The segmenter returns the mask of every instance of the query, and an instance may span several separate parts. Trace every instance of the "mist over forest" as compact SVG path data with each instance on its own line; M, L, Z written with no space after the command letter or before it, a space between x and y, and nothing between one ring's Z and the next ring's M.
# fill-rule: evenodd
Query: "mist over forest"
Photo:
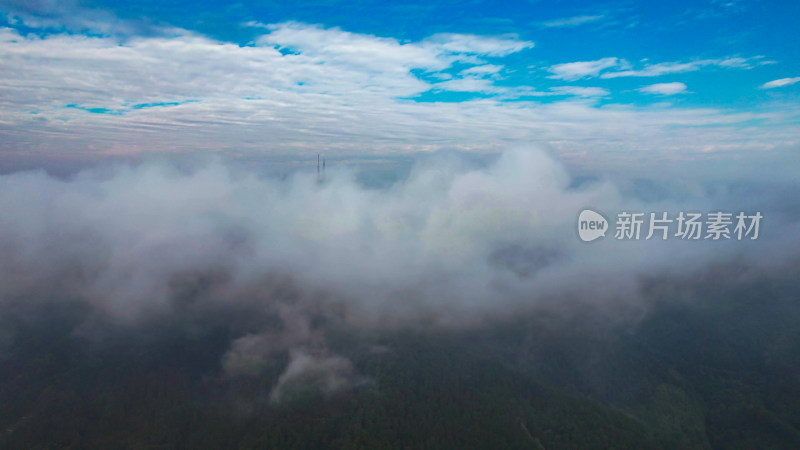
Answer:
M772 444L788 448L798 442L799 392L798 228L795 205L763 202L763 189L710 182L679 186L661 181L574 177L556 159L537 149L518 147L482 165L453 156L427 159L386 187L366 187L352 169L332 167L322 175L303 169L282 177L257 175L217 161L187 170L162 162L86 170L65 178L32 171L0 176L1 248L0 416L5 447L108 446L123 442L145 447L486 446L601 447L700 448ZM575 235L577 212L587 205L601 211L752 208L758 204L765 218L758 240L658 240L581 242Z

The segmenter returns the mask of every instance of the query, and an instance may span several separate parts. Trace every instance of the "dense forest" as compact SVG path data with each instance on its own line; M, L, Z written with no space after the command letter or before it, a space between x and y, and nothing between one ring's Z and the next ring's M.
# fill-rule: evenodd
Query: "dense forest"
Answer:
M312 383L297 386L278 404L268 395L286 361L279 357L258 376L224 376L220 363L233 338L222 317L212 326L189 329L170 323L154 323L130 336L131 330L107 331L101 339L76 332L86 311L65 301L44 303L34 321L9 312L1 319L6 330L14 329L14 338L6 337L0 356L0 448L454 448L684 448L800 448L800 307L793 281L767 279L723 286L712 280L681 288L653 281L649 287L653 305L643 319L610 325L582 317L570 319L543 311L468 327L406 327L384 331L329 327L326 344L351 360L360 381L329 395ZM691 300L675 301L687 289L694 293Z

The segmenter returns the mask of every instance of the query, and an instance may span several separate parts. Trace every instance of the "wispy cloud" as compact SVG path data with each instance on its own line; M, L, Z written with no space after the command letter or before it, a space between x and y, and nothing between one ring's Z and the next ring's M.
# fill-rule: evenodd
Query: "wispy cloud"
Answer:
M548 68L551 73L550 78L572 81L590 77L612 78L631 77L653 77L671 74L697 71L707 67L750 69L759 65L771 64L773 61L766 61L761 57L746 58L740 57L733 57L713 59L706 59L683 62L667 62L652 64L646 64L640 68L636 68L624 59L613 57L607 57L597 60L572 62L553 65Z
M634 69L618 71L606 72L601 75L602 78L635 77L652 77L670 74L690 72L699 70L706 67L714 67L748 69L753 67L758 64L762 63L755 58L730 57L719 59L707 59L684 62L668 62L646 65L640 69Z
M552 74L550 78L572 81L587 77L597 76L602 71L614 67L624 66L628 63L621 59L613 57L608 57L597 60L573 62L553 65L548 69Z
M792 85L796 83L800 82L800 77L794 77L790 78L786 78L778 79L765 83L759 87L762 89L770 89L782 87Z
M672 82L670 83L659 83L646 86L639 89L637 89L641 92L650 94L665 95L673 95L687 92L687 87L684 83L678 82Z
M494 36L487 36L467 34L447 33L439 33L428 38L423 42L423 46L432 46L447 52L490 56L497 57L506 56L527 49L534 47L534 42L521 40L516 35Z
M610 92L606 89L598 87L565 86L558 86L551 88L551 91L562 94L566 94L581 97L602 97L610 95Z
M492 75L496 74L502 70L504 66L490 64L481 65L475 66L465 69L460 73L463 75Z
M10 23L20 23L32 28L56 30L67 30L71 32L88 33L110 36L124 36L168 34L175 31L172 27L156 24L146 18L120 18L107 8L86 6L84 2L77 0L40 0L36 1L20 0L0 1L0 14Z
M601 20L606 16L602 14L597 15L584 15L558 19L539 23L543 27L549 28L568 27L573 27Z

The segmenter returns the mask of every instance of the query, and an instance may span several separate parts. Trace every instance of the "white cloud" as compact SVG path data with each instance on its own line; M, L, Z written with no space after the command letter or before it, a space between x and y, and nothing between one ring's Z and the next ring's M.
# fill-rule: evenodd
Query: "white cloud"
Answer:
M256 21L248 21L241 24L241 27L254 28L269 29L269 25Z
M599 76L603 78L636 77L651 77L696 71L706 67L713 67L749 69L758 65L771 64L773 61L766 61L760 56L751 58L733 57L714 59L707 59L684 62L668 62L644 65L641 69L634 69L630 63L623 59L614 57L608 57L597 60L565 63L553 65L548 68L551 73L550 78L572 81L583 78Z
M445 33L439 33L428 38L421 44L448 52L498 57L504 56L534 47L534 42L519 40L516 35L498 36L485 36L465 34Z
M678 82L672 82L668 83L659 83L646 86L639 89L640 92L651 94L664 95L674 95L687 92L687 87L684 83Z
M450 65L449 59L439 57L443 52L438 48L427 48L418 44L403 44L394 39L347 32L336 28L324 28L320 26L290 22L267 26L270 32L260 37L256 42L262 46L273 46L290 49L301 53L302 57L322 62L345 63L378 72L393 72L404 73L413 68L421 68L431 70L442 70Z
M106 170L89 170L68 179L53 178L41 172L0 175L0 243L0 307L17 298L32 299L59 291L119 320L161 316L160 312L218 311L207 306L229 304L278 310L282 326L238 339L221 363L229 375L260 373L273 356L298 351L309 352L287 368L278 385L310 375L323 386L341 386L353 373L346 363L320 346L324 339L312 325L326 309L339 319L360 322L359 317L385 318L387 324L405 319L452 320L463 314L531 306L550 297L559 303L572 296L601 306L639 291L639 276L668 273L690 274L698 267L728 254L752 262L778 259L787 253L765 251L780 246L796 259L799 228L791 218L787 224L776 216L755 247L733 241L720 245L677 245L657 239L632 243L607 238L590 247L579 242L574 233L576 213L588 205L603 211L669 211L675 209L706 210L725 207L734 198L740 206L743 193L717 189L713 196L685 196L698 188L694 181L685 184L668 200L645 202L624 192L621 181L601 180L576 189L569 173L559 162L532 147L508 151L484 168L468 168L446 161L430 161L415 168L408 178L385 190L364 189L348 171L330 170L324 184L312 173L297 173L287 178L259 177L251 167L241 170L215 163L184 172L168 165L151 163ZM184 309L175 303L183 287L195 286L199 279L209 287L191 301L198 309ZM746 204L761 204L764 198L751 194ZM607 280L600 291L595 280Z
M765 83L759 87L762 89L770 89L792 85L796 83L800 82L800 77L794 77L792 78L786 78L778 79Z
M509 94L514 90L507 87L496 86L492 80L500 78L498 72L502 70L503 66L488 64L483 64L465 69L458 73L458 77L449 77L440 82L433 85L433 89L461 92L491 93L498 94Z
M498 92L503 92L503 89L493 85L490 80L484 78L472 77L464 77L466 78L451 79L434 85L433 88L440 90L454 91L459 92L479 92L483 93Z
M670 74L690 72L699 70L705 67L714 66L728 68L750 69L756 65L764 64L770 62L757 61L761 58L754 58L728 57L730 58L697 60L688 62L669 62L653 64L649 64L640 69L635 69L618 71L606 72L601 75L602 78L635 77L652 77Z
M489 64L470 67L460 72L461 75L492 75L496 74L502 70L504 66Z
M559 19L549 21L541 23L541 26L550 28L551 27L573 27L581 25L588 23L597 21L605 17L605 16L601 14L599 15L585 15Z
M175 30L169 26L156 25L146 18L130 19L124 19L117 16L108 9L95 7L85 6L85 2L78 0L7 0L2 2L3 16L11 24L21 23L28 27L35 28L44 28L52 30L68 30L72 32L89 32L93 34L125 36L130 36L138 34L169 34Z
M495 83L503 61L480 62L491 54L502 54L530 45L508 38L450 35L410 42L294 23L271 25L255 46L241 46L183 31L174 35L123 39L66 34L22 35L11 29L0 29L0 136L0 164L6 171L15 161L96 160L110 156L133 157L149 153L215 152L234 158L261 156L298 162L310 158L323 148L330 156L358 158L368 155L396 155L422 151L455 150L493 153L515 142L545 143L564 157L592 164L585 155L587 147L606 164L631 164L627 152L684 159L709 146L747 153L754 149L784 149L800 141L800 132L786 120L797 112L791 108L737 112L705 108L636 107L610 104L599 107L591 98L608 94L598 87L564 86L541 91L532 86L507 86ZM408 100L433 89L491 93L491 97L462 102L419 102ZM450 84L441 84L447 70L467 60L474 66L449 78ZM743 130L739 124L759 118L772 127ZM590 67L592 73L599 67L622 63L617 57ZM101 108L119 112L115 115L89 112L80 108ZM161 102L177 104L135 109L134 105ZM569 94L569 99L555 97L557 93ZM701 133L695 125L706 125Z
M603 88L595 87L564 86L551 87L551 91L582 97L601 97L610 95L609 91Z
M566 63L558 64L550 66L548 70L552 73L551 78L571 81L587 77L596 76L602 71L609 68L624 66L628 64L623 60L613 57L608 57L597 60Z

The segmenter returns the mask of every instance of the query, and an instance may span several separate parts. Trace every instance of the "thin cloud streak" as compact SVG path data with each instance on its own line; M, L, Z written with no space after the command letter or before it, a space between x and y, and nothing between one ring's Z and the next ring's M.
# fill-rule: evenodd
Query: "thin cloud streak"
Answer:
M606 17L600 13L599 15L584 15L565 18L542 22L540 26L547 28L554 28L573 27L589 23L598 21Z
M800 82L800 77L794 77L792 78L786 78L778 79L765 83L759 87L762 89L770 89L788 86L795 84Z

